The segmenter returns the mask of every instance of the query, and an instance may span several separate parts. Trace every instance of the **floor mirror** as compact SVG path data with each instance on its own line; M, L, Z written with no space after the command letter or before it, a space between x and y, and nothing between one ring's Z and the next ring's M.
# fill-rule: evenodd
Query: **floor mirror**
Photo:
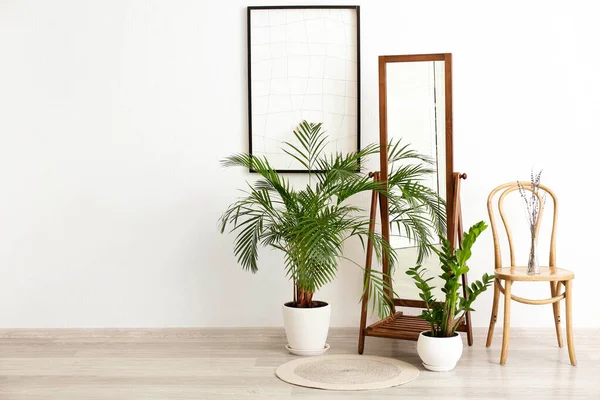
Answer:
M446 201L447 235L453 247L462 236L462 222L460 206L460 181L467 175L454 172L453 165L452 120L452 54L436 54L379 56L379 105L381 157L379 171L372 174L375 180L387 182L389 169L387 151L383 151L391 141L409 144L416 151L429 157L433 162L434 174L421 183L433 190ZM371 210L372 231L379 204L382 236L387 239L397 254L398 262L390 275L389 260L383 258L382 271L391 279L390 284L397 296L388 293L393 300L391 317L366 326L368 298L363 298L359 343L359 353L363 353L365 336L373 336L416 340L420 332L429 330L428 324L417 316L425 305L418 295L418 290L405 273L408 268L416 265L417 247L389 223L395 217L390 214L387 198L374 193L372 197ZM439 262L433 253L421 263L438 279ZM458 330L468 333L468 344L472 345L472 335L469 314ZM372 248L367 248L366 269L371 269ZM436 288L444 286L434 281ZM439 290L436 297L442 297Z

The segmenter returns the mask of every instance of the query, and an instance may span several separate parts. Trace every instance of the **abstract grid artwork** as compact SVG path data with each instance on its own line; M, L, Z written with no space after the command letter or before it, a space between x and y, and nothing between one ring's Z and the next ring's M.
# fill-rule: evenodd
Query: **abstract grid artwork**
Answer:
M266 156L272 167L282 172L305 172L302 166L281 150L282 142L296 143L292 132L303 119L309 122L321 122L330 139L324 153L345 153L358 150L360 146L360 79L359 6L280 6L276 7L248 7L248 53L250 154L257 156Z

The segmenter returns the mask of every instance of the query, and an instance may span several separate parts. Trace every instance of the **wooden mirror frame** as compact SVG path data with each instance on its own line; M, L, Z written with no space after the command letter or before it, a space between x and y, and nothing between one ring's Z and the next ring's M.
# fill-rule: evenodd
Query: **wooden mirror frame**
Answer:
M440 54L429 54L386 56L379 56L379 75L380 157L380 170L372 174L373 178L378 181L388 182L388 171L387 96L387 84L386 67L388 63L403 62L444 61L445 104L446 188L446 204L447 236L452 246L456 248L457 241L462 242L462 222L460 202L460 179L466 179L466 174L454 172L453 164L452 95L452 56L449 52ZM361 315L358 350L359 354L363 354L366 336L370 336L412 340L417 340L421 332L428 330L429 326L427 322L414 315L405 315L401 312L396 312L396 306L405 307L426 308L424 300L397 298L393 297L392 280L390 273L389 259L383 254L382 265L383 279L387 282L386 294L391 300L391 315L369 326L366 325L368 296L363 295ZM374 231L378 202L380 207L382 237L389 242L390 238L390 226L389 205L387 197L373 192L370 215L371 220L370 231ZM469 312L466 312L464 323L458 327L457 331L466 332L469 346L473 345L473 339ZM368 245L367 249L364 284L368 284L373 252L372 245ZM462 276L463 292L468 285L466 274Z
M445 171L446 177L446 201L447 235L453 246L455 245L455 238L453 234L456 230L454 214L453 155L453 128L452 105L452 53L447 53L437 54L397 55L379 56L379 109L380 131L380 179L387 183L389 168L387 154L388 137L387 126L387 80L386 67L387 63L406 62L439 61L444 61L445 99L445 139L446 147L445 151L446 167ZM390 236L388 199L383 197L381 207L382 218L386 217L386 221L382 220L382 236L389 242ZM387 259L383 262L389 263Z

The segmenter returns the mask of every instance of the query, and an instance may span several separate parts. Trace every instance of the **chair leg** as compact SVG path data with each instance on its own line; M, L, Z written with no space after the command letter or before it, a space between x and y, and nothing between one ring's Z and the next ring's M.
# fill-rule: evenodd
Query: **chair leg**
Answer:
M504 316L503 333L503 337L501 355L500 364L505 365L508 353L509 338L510 332L510 315L511 291L512 281L506 279L505 283L504 298Z
M561 349L564 346L562 337L560 315L560 302L556 302L552 304L553 309L557 340L558 341L558 345ZM554 297L558 295L560 291L560 282L550 282L551 293L551 297Z
M498 310L498 305L500 292L499 287L499 283L498 279L495 279L494 284L494 294L492 310L491 314L489 327L487 336L486 347L490 347L492 343L494 328L497 320Z
M572 280L567 280L569 281L564 282L565 288L566 327L567 335L567 341L570 361L573 366L577 365L576 364L576 359L573 339L572 324Z

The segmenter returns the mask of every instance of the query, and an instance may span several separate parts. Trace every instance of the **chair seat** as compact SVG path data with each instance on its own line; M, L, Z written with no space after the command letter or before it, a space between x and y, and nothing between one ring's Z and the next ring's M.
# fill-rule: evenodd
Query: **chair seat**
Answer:
M574 279L574 273L564 269L544 267L540 267L540 274L534 275L527 275L527 267L518 267L506 267L498 269L495 269L494 274L501 279L515 281L565 281Z

